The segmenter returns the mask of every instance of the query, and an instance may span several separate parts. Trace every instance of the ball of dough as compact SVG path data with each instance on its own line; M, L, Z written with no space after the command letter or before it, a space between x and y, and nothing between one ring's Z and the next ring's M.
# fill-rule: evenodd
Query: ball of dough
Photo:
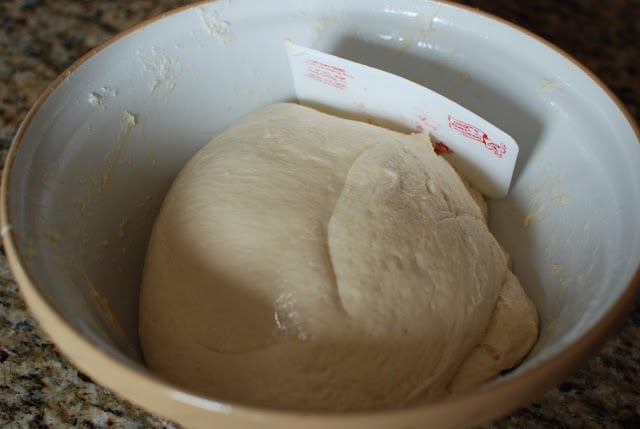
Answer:
M357 411L400 407L472 388L520 362L537 338L537 312L508 267L506 256L486 225L482 198L475 198L448 162L435 154L425 135L407 135L364 123L343 119L291 103L280 103L258 110L221 133L195 155L175 180L156 220L147 252L140 297L139 332L147 366L169 380L194 391L221 400L273 408L312 411Z

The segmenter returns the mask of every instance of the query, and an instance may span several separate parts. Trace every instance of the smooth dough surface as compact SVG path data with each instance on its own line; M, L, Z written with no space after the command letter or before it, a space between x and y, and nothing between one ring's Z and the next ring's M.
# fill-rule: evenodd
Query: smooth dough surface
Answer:
M168 193L155 224L148 249L140 295L139 332L147 366L171 381L210 397L252 405L311 411L356 411L400 407L471 389L519 363L537 339L537 313L508 266L507 257L487 227L483 198L468 188L448 162L435 154L425 135L407 135L359 122L342 119L294 104L284 103L268 106L240 120L202 148L181 172Z

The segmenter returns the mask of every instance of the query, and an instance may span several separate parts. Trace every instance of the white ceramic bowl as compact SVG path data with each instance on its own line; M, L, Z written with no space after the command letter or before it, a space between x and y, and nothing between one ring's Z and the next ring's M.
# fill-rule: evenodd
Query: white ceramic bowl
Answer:
M30 307L61 350L94 379L145 408L191 427L324 427L453 427L486 421L521 405L568 374L604 339L631 304L639 282L640 240L640 149L637 129L619 103L603 85L571 59L530 34L473 10L429 1L348 0L268 1L235 0L193 5L138 26L86 55L53 83L28 114L12 145L2 184L2 234L11 267ZM513 256L516 273L541 312L542 334L534 350L518 369L475 392L453 399L404 410L357 414L302 414L256 409L195 396L161 380L143 367L136 330L138 289L144 253L154 215L170 183L187 159L215 134L241 116L270 102L292 99L293 93L283 42L285 38L396 73L443 93L507 131L520 143L520 154L510 196L491 203L491 228Z

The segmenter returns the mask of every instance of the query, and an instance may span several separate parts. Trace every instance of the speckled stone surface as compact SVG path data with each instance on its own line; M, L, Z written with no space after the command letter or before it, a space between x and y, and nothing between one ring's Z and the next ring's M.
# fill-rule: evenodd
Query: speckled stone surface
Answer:
M172 424L136 408L94 383L85 375L79 372L62 357L28 312L8 270L4 256L0 253L0 428L112 427L123 428L174 428ZM147 18L189 2L176 0L90 1L2 0L0 4L0 149L4 153L29 107L52 80L77 58L103 40ZM564 49L596 73L618 96L636 119L640 121L640 0L586 0L519 2L504 0L469 0L464 3L492 13L525 27ZM636 301L635 308L622 327L584 367L536 402L485 428L640 428L640 305Z

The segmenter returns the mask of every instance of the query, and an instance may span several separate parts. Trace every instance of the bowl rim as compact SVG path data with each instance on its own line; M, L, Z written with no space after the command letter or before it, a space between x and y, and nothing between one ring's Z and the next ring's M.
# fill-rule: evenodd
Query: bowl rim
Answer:
M144 20L104 41L83 55L56 77L36 100L21 123L9 147L3 169L0 186L0 234L10 269L30 312L53 342L57 344L60 352L76 366L104 386L151 413L181 422L202 422L214 412L224 416L232 414L257 422L274 417L284 422L320 421L324 424L363 421L363 422L386 421L404 415L415 421L423 421L431 415L438 417L457 415L462 408L476 410L478 423L490 421L523 405L553 386L572 373L620 327L640 294L640 260L631 280L619 297L589 331L571 342L561 351L543 360L533 367L501 383L493 384L454 397L405 408L364 412L332 413L294 411L262 408L199 396L162 379L141 366L136 368L110 354L70 325L39 290L18 248L10 214L10 184L15 159L20 149L25 133L47 99L76 69L109 46L134 32L172 15L219 1L200 0L165 12ZM640 143L640 127L626 107L607 85L584 65L562 49L524 27L484 11L448 0L429 0L429 2L463 10L489 19L523 34L559 54L576 66L612 100L631 128L636 138Z

